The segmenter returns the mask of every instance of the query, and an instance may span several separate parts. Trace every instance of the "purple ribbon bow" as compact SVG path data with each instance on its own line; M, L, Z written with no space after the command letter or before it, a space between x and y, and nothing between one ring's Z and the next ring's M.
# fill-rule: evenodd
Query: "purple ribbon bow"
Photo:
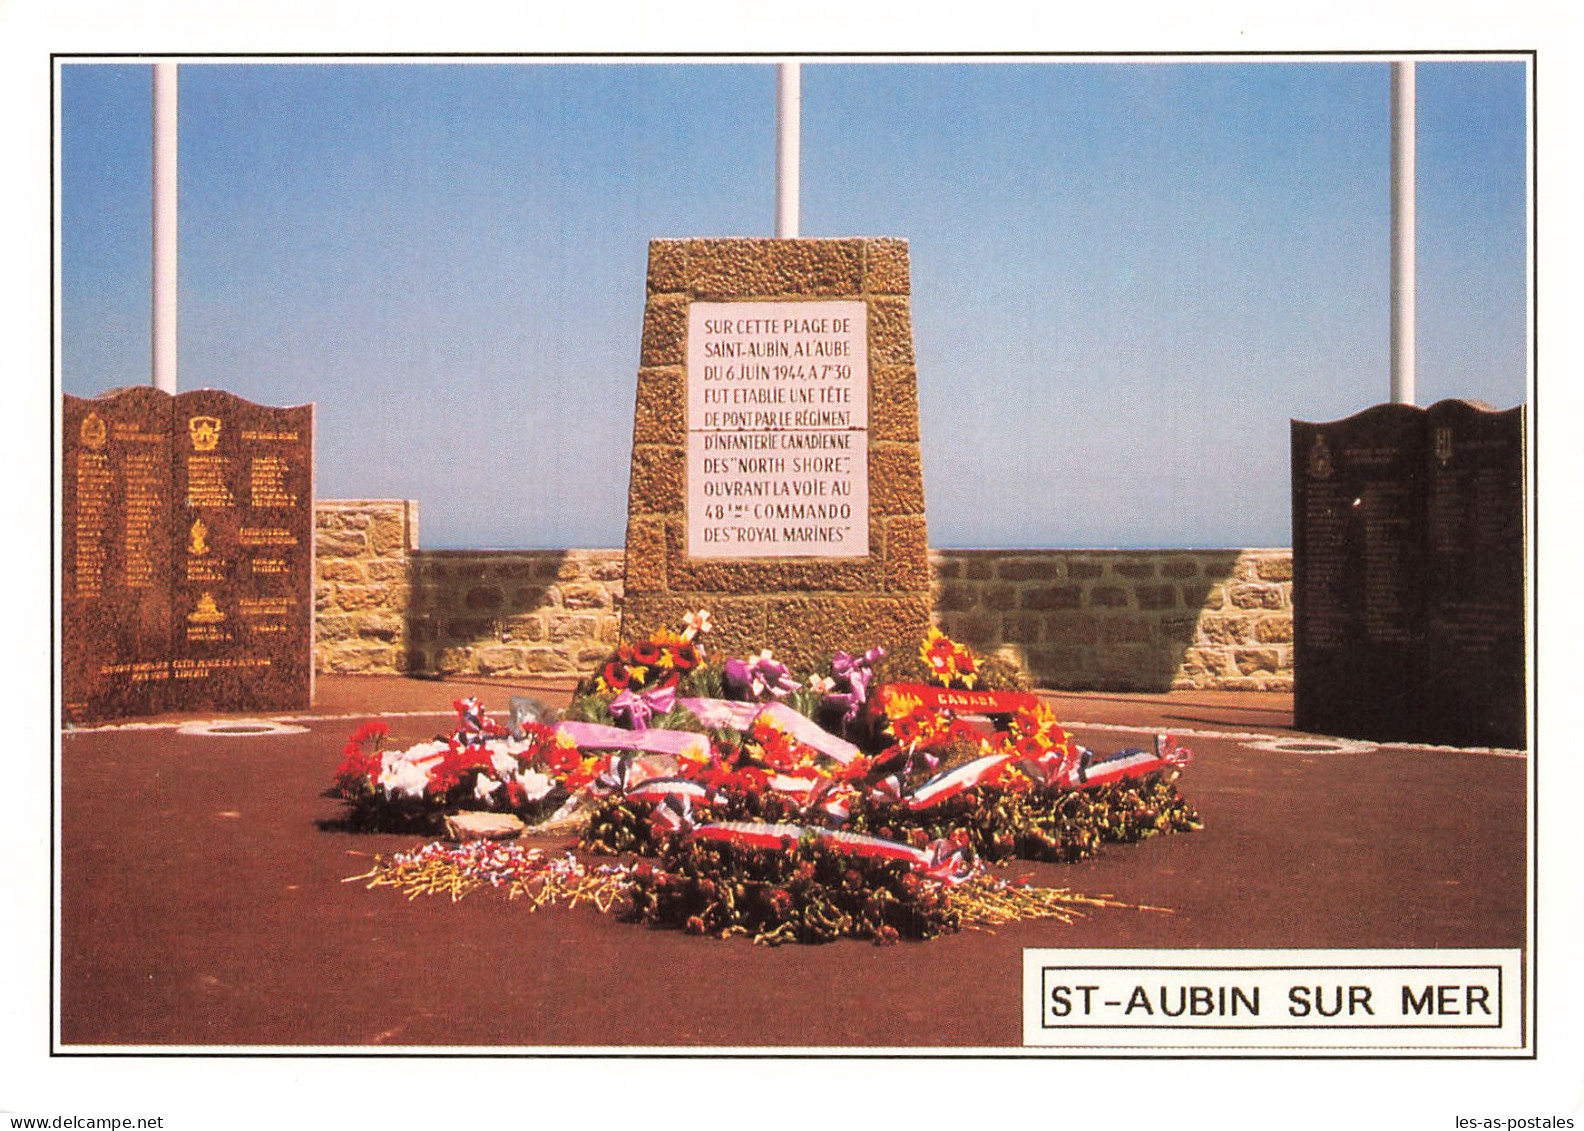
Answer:
M610 703L609 710L618 723L632 730L644 730L648 728L651 716L669 714L674 708L676 700L676 686L672 684L636 694L630 691L623 691Z
M838 650L832 658L832 674L840 681L845 681L848 690L827 695L828 701L843 709L842 722L850 725L858 716L869 697L869 687L874 677L873 665L886 655L884 648L872 648L859 657Z
M767 694L779 698L799 689L800 685L791 679L789 670L785 665L771 658L757 656L748 661L736 659L727 661L724 671L724 681L729 692L739 698L760 699Z

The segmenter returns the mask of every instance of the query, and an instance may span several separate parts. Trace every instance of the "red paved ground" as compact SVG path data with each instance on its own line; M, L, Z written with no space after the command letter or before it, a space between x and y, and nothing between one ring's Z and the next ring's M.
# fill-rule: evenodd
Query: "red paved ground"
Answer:
M315 718L303 734L219 738L144 728L67 733L62 740L60 1038L65 1046L103 1045L1011 1047L1020 1045L1021 950L1025 947L1520 947L1525 943L1526 759L1385 748L1351 756L1254 751L1241 739L1200 737L1182 786L1205 820L1205 831L1112 848L1085 865L1014 865L1041 883L1174 908L1174 915L1102 909L1076 925L1030 924L886 948L853 941L772 949L646 929L585 909L529 913L486 892L454 905L340 882L368 868L370 855L413 847L418 837L349 834L334 827L340 805L323 795L355 719ZM1056 698L1062 718L1097 724L1291 735L1288 697L1263 695L1078 696ZM456 695L477 693L502 714L512 692L564 701L564 687L343 677L322 679L315 715L445 710ZM405 746L449 728L441 716L392 718L392 740ZM1074 728L1080 740L1101 752L1141 741L1123 730Z

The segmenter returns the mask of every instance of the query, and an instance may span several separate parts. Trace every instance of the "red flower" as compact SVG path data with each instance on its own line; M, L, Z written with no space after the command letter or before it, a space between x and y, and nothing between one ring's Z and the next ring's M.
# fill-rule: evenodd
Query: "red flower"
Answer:
M386 723L379 721L369 721L362 724L349 740L349 744L361 744L372 740L377 744L382 743L388 735L389 729Z
M914 712L891 720L890 724L892 733L898 743L904 745L916 742L924 738L928 718L921 712Z
M674 666L680 671L688 671L697 667L700 661L698 651L693 641L688 641L670 645Z
M790 892L783 888L775 888L768 893L768 900L771 912L777 919L784 919L789 916L794 906L794 902Z
M949 638L942 635L931 640L926 647L924 657L931 668L938 676L947 675L955 665L956 646Z
M601 677L611 689L619 692L628 689L631 683L631 675L625 664L617 661L609 661L604 667Z
M662 654L661 646L653 641L647 640L636 643L632 648L633 658L638 666L649 667L658 663Z
M864 779L870 773L871 759L866 755L858 755L849 763L836 772L833 776L842 781L855 781Z

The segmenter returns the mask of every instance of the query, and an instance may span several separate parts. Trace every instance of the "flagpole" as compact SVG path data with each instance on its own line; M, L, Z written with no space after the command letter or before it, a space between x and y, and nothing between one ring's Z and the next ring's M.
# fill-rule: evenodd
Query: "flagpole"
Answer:
M1416 404L1415 307L1416 102L1415 64L1411 61L1391 62L1391 316L1390 342L1391 358L1390 395L1392 403Z
M174 395L177 384L177 245L178 223L177 198L178 123L177 63L164 62L153 65L152 180L152 273L151 334L152 380L154 387Z
M800 107L800 63L783 61L778 68L777 127L777 178L775 234L777 238L794 239L798 237L799 225Z

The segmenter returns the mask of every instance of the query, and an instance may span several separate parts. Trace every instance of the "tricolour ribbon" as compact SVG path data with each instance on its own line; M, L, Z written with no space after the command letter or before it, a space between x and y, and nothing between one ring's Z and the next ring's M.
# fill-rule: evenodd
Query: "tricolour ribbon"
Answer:
M908 808L915 811L930 808L976 786L996 781L1013 756L1005 753L983 756L958 766L926 782L917 789L907 801Z
M1089 788L1129 778L1141 777L1151 772L1172 766L1185 766L1193 759L1191 750L1177 746L1175 737L1168 735L1157 735L1154 752L1136 748L1130 748L1096 761L1092 752L1085 749L1064 783L1077 788Z

